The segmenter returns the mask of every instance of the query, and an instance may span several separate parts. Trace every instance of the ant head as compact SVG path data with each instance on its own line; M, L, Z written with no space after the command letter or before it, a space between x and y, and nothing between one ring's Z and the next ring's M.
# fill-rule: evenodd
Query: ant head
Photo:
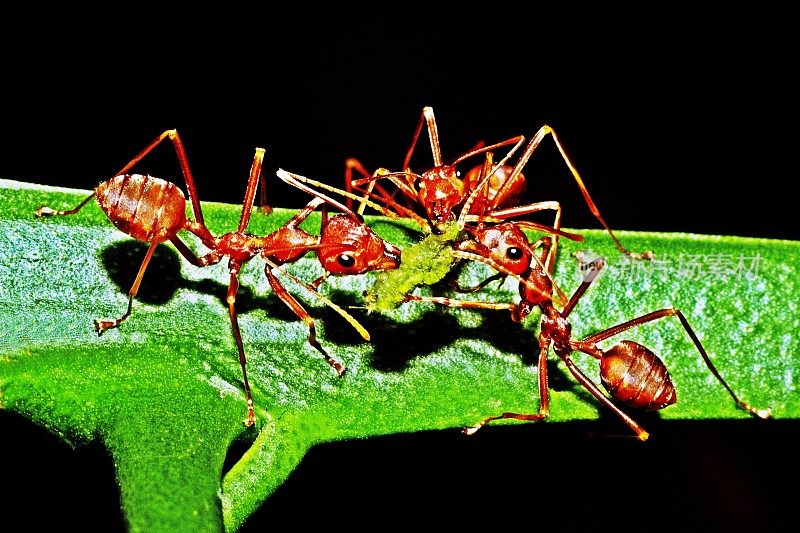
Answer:
M345 215L337 215L327 219L323 225L320 241L321 246L317 254L320 262L327 271L335 275L354 275L375 270L389 270L397 268L400 264L401 251L381 238L360 220L356 217Z
M456 166L444 165L435 167L425 172L416 180L415 185L419 202L423 207L429 221L434 225L443 224L456 218L453 211L457 205L463 201L465 192L464 186L455 167Z
M476 252L490 259L514 274L520 276L526 273L530 266L533 254L530 243L520 227L510 221L492 225L480 224L476 227L468 230L471 234L477 246Z

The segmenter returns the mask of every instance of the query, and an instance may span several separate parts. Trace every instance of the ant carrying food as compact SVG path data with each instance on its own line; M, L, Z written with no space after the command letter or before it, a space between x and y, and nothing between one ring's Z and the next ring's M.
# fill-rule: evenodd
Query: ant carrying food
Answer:
M226 299L233 333L237 346L247 401L246 425L251 426L255 421L253 401L246 369L246 359L235 306L239 284L238 275L243 264L259 254L266 263L265 274L273 291L309 328L309 343L323 355L339 376L346 368L329 355L317 340L314 321L305 309L283 286L274 273L282 265L297 261L309 252L315 252L326 273L310 285L290 276L339 313L356 328L365 340L369 340L369 333L351 316L315 290L328 275L353 275L371 271L397 268L400 261L400 250L379 237L363 223L360 217L335 200L319 194L278 230L262 237L244 233L249 223L265 153L264 149L256 148L237 229L218 238L209 231L205 223L196 188L183 144L176 130L167 130L140 152L112 178L99 184L89 196L72 210L55 210L44 205L37 209L36 216L70 215L79 211L94 197L116 228L133 237L150 244L128 295L128 306L124 314L115 320L94 320L97 334L118 326L131 315L133 302L147 267L157 246L167 240L192 264L200 267L215 264L227 258L230 275ZM147 175L129 173L131 168L165 139L172 140L186 184L195 220L187 219L185 198L180 188L165 180ZM312 235L297 227L317 208L328 203L344 212L330 218L323 206L320 236ZM197 236L209 252L198 257L177 235L183 229Z
M473 188L464 203L457 220L452 220L441 226L442 232L430 232L420 241L406 249L404 262L397 269L381 273L365 295L365 306L368 311L390 311L406 301L406 295L420 285L432 285L453 274L453 266L461 260L452 252L461 240L470 238L470 228L477 222L479 228L502 222L509 218L551 208L555 202L542 202L498 212L475 214L471 207L482 192L484 185L492 178L493 162L492 152L486 152L486 160L478 175L477 187ZM360 196L303 176L279 170L277 175L284 181L301 189L305 184L328 190L360 202L362 206L367 204L383 213L396 216L398 214L367 199L373 195L369 191ZM556 218L556 228L531 221L519 220L508 223L518 228L526 228L582 242L582 236L564 231L557 227L561 218ZM506 278L502 273L489 278L476 287L469 289L456 288L462 292L475 292L495 279Z
M541 311L538 366L540 405L537 413L527 414L508 412L486 418L463 432L471 435L489 422L500 419L531 421L543 420L549 416L549 396L547 366L547 356L551 347L577 381L632 429L640 440L646 440L650 434L601 392L600 388L578 368L570 356L578 350L599 360L602 385L612 397L625 405L644 410L658 410L677 402L676 392L665 364L647 347L629 340L623 340L606 349L601 348L598 343L637 326L670 316L677 317L711 372L727 391L737 406L760 419L770 418L770 410L755 408L739 399L717 370L683 313L673 307L651 312L578 340L572 337L569 315L605 265L603 258L593 261L583 281L560 311L554 306L553 293L555 285L550 268L552 239L546 235L533 244L514 222L480 227L470 230L472 238L458 242L453 255L486 264L498 272L519 279L520 302L515 303L464 301L441 297L406 296L407 301L427 302L456 308L503 310L510 311L512 320L520 322L537 306Z

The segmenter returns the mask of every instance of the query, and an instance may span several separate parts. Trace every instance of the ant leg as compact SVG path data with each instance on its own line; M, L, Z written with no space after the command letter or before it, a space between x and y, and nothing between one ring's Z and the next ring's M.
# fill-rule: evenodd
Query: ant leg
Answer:
M544 419L549 416L549 394L547 364L547 354L552 341L541 334L539 336L540 351L538 360L539 392L540 404L538 413L532 414L524 414L509 412L505 412L499 415L486 418L477 424L471 427L462 429L462 432L467 435L472 435L488 423L495 420L504 419L513 419L525 421L536 421Z
M624 247L604 219L597 208L577 170L564 149L555 132L550 126L544 125L537 132L531 140L525 151L517 163L508 181L517 176L530 158L533 152L537 147L546 135L550 134L561 156L571 173L579 188L590 211L606 230L614 242L619 251L635 259L652 259L653 255L651 251L640 253L632 252Z
M226 298L228 306L232 330L237 346L240 364L242 370L244 387L246 395L247 405L247 417L244 421L245 426L251 427L255 422L255 418L253 400L246 370L246 358L235 308L236 295L239 287L238 274L240 267L238 263L231 261L230 266L230 280Z
M354 158L347 158L345 165L345 191L352 194L354 189L353 182L353 171L355 171L362 176L359 180L372 177L360 161ZM348 209L352 210L353 204L353 198L347 197L346 204ZM366 205L362 202L356 212L362 215ZM355 188L359 192L363 192L359 189Z
M166 130L140 152L128 163L117 172L114 176L125 174L142 159L163 141L168 138L172 141L186 184L189 197L195 219L199 224L204 225L204 219L200 205L194 180L188 161L185 148L176 129L171 130Z
M411 301L436 304L454 308L470 309L503 310L513 312L517 305L512 303L492 302L472 301L458 300L445 297L436 297L420 296L411 294L407 294L404 298L405 302Z
M568 354L559 354L560 358L564 361L568 369L575 379L604 405L616 414L636 433L639 440L646 441L649 437L649 433L643 429L640 425L607 398L603 392L576 366ZM596 357L596 355L592 353L579 348L580 350Z
M254 157L251 168L245 195L242 206L242 210L238 227L238 232L243 233L248 226L253 206L256 190L261 176L261 172L265 151L263 148L256 148Z
M130 316L132 309L132 303L137 293L145 271L159 242L154 242L150 244L133 284L128 295L128 304L126 312L120 318L113 320L95 320L94 323L98 336L108 329L114 328Z
M397 190L393 193L389 192L379 184L379 179L391 173L386 169L381 168L376 170L374 174L370 175L364 166L356 158L348 158L346 162L345 175L345 191L347 199L346 206L352 210L352 201L356 198L354 190L362 195L358 200L359 204L356 213L362 216L368 203L367 199L372 198L392 208L395 212L383 213L391 216L410 216L403 215L405 207L396 202L395 197ZM412 193L396 183L394 184L407 195ZM353 178L353 170L362 176L355 180ZM378 191L373 194L373 190ZM388 178L393 181L392 177Z
M268 204L267 197L266 180L262 178L258 181L260 181L260 185L259 204L258 211L263 214L267 215L272 212L272 207Z
M326 350L320 345L316 338L316 332L315 323L313 319L297 300L289 293L267 266L265 273L268 279L270 285L277 296L304 322L309 329L309 333L308 342L324 356L326 360L340 377L345 372L346 368L340 363L330 356Z
M243 377L243 381L247 402L247 418L243 421L246 426L252 426L255 422L254 406L246 369L246 358L235 308L235 301L239 286L238 275L240 265L232 262L230 268L231 275L226 300L228 305L233 334L236 342ZM181 239L175 236L170 240L179 252L192 264L200 267L218 263L224 257L215 251L201 257L194 254Z
M326 270L323 274L314 280L308 285L317 291L323 282L325 282L330 275L330 272Z
M426 124L431 147L434 166L442 166L442 158L437 125L432 107L424 107L419 121L412 139L412 142L406 155L402 169L408 169L417 142L422 129L423 124Z
M596 350L596 343L611 337L634 327L669 316L677 316L685 330L693 342L709 370L727 391L733 400L740 408L757 417L764 419L770 418L770 409L758 409L739 399L732 389L719 373L696 334L680 310L673 308L666 308L646 314L590 336L576 344L576 348L587 353L586 349L591 350ZM582 347L577 348L578 344Z
M188 231L199 237L205 246L211 249L217 248L216 247L218 240L217 238L213 236L205 225L198 222L189 220L187 218L183 228Z
M310 185L345 196L366 204L388 217L407 216L413 218L421 227L426 228L427 224L422 218L390 199L386 199L386 203L397 209L397 212L393 212L364 197L359 197L351 193L309 178L279 169L276 174L280 179L299 189L304 191L340 210L350 216L357 217L358 215L343 204L311 188ZM380 169L371 179L379 179L385 177L395 178L395 174L382 174ZM374 197L373 193L367 193L370 197ZM359 180L352 184L357 185Z
M498 286L502 286L507 277L507 274L497 273L483 280L473 287L462 287L457 280L451 280L448 284L454 291L464 294L471 294L477 292L494 281L499 281Z
M271 213L273 209L268 203L267 199L266 180L260 180L260 184L259 205L257 210L261 213L267 215Z
M406 217L414 219L424 230L427 226L427 222L416 214L413 209L406 206L396 199L398 190L402 193L406 199L414 203L418 201L417 193L411 184L417 175L411 171L391 172L384 168L379 168L370 176L363 167L359 171L363 176L356 180L352 180L352 173L349 177L350 181L349 185L350 189L361 193L362 197L356 197L349 191L339 191L329 186L323 186L323 188L354 198L359 202L358 214L363 214L364 204L369 205L384 215L391 217ZM396 189L390 192L378 182L385 178L392 182ZM368 197L372 199L373 203L367 202ZM383 205L376 207L375 202Z
M71 215L77 212L85 206L96 194L93 192L79 204L75 208L68 210L56 210L44 205L40 206L36 209L35 214L37 217L64 216Z
M605 266L605 262L603 258L598 258L590 264L591 266L584 279L575 291L560 313L561 318L566 319L582 296L597 277L601 269Z
M170 241L182 255L186 259L194 266L203 267L218 263L223 259L223 256L216 251L215 250L206 255L199 257L181 240L176 235L170 239Z

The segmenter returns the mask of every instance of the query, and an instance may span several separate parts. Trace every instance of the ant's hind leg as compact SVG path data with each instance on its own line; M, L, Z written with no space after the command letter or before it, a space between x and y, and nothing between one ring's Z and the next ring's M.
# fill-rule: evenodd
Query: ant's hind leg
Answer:
M74 214L84 207L96 194L93 192L79 204L75 208L68 210L56 210L44 205L40 206L36 209L35 214L38 217L61 216L71 215Z
M541 335L539 336L540 350L538 364L539 388L540 399L539 412L532 414L524 414L508 412L498 415L485 418L476 425L463 429L462 432L467 435L472 435L489 422L502 419L513 419L532 422L546 419L549 415L549 392L547 368L547 354L551 344L551 340Z
M117 319L111 320L95 320L94 323L96 330L99 336L108 329L114 328L130 316L132 309L132 303L137 293L145 271L152 257L155 250L159 243L154 241L149 246L134 282L129 292L127 311L122 316Z
M654 311L594 334L584 339L580 344L584 346L590 346L630 329L665 317L676 316L691 339L712 375L716 378L729 394L735 404L752 415L762 419L768 419L771 415L769 409L758 409L743 401L738 397L716 368L690 324L681 311L674 308L667 308Z

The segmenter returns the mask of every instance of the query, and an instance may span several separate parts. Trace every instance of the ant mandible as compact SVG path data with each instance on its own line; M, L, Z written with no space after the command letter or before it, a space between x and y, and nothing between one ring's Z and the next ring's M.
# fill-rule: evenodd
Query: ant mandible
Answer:
M363 223L360 217L336 201L319 194L282 227L263 237L245 234L251 215L264 157L264 149L256 148L237 230L216 238L206 227L195 184L183 144L176 130L167 130L141 151L112 178L99 184L91 194L72 210L56 210L43 205L36 210L36 216L70 215L76 213L94 197L116 228L133 237L150 244L128 295L128 306L123 315L113 320L94 320L97 335L118 326L131 315L133 302L147 267L157 246L167 240L192 264L200 267L215 264L227 257L230 277L226 298L233 334L237 345L247 403L246 426L252 426L255 421L253 401L246 369L246 359L235 306L239 284L238 275L243 264L259 254L267 264L265 274L273 291L309 328L309 343L322 354L338 375L344 374L345 367L329 355L317 340L314 321L303 307L283 286L272 271L284 264L297 261L310 251L315 252L326 273L309 285L290 276L347 319L367 341L370 335L354 318L315 290L328 274L339 275L359 274L372 270L394 269L399 265L401 251L379 237ZM187 219L185 198L182 191L172 183L152 176L128 173L130 169L165 139L172 140L186 184L195 220ZM327 201L346 213L329 218L324 207L320 236L311 235L298 227L316 208ZM181 229L196 235L211 252L198 257L177 235Z
M561 310L557 310L553 302L553 281L550 268L552 239L547 235L532 245L516 223L507 222L491 226L481 226L471 229L473 239L461 241L453 253L459 257L484 263L501 273L520 279L520 303L502 303L456 300L444 297L407 296L407 301L429 302L451 307L478 309L509 310L513 320L520 322L537 306L541 311L538 366L540 405L537 413L527 414L508 412L486 418L463 432L473 434L489 422L500 419L531 421L543 420L549 416L549 396L547 366L547 356L551 346L576 380L631 428L641 441L648 439L648 432L610 400L573 362L571 354L578 350L599 360L602 385L611 396L625 405L644 410L657 410L677 402L677 396L666 366L653 351L638 343L625 339L606 349L599 347L598 343L637 326L670 316L677 317L714 377L721 383L738 406L752 415L764 419L771 417L769 409L757 409L739 399L717 370L690 324L679 309L669 308L654 311L578 340L572 337L569 315L605 264L603 258L593 261L585 278ZM536 255L536 248L541 248L540 255Z

